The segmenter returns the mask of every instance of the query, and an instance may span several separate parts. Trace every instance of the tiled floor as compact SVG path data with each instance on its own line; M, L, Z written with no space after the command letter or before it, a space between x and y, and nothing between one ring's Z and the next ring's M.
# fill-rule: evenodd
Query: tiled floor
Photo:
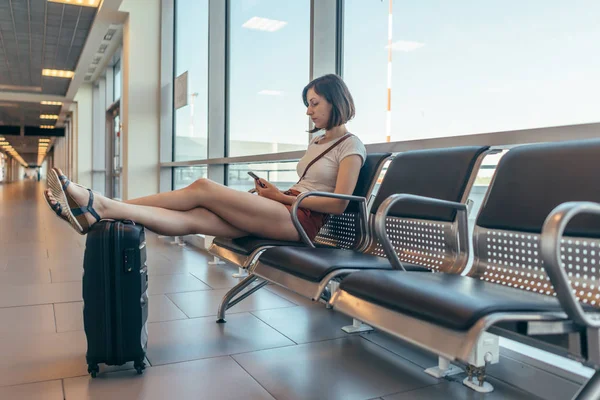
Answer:
M85 356L87 344L83 329L81 285L85 237L79 236L50 212L43 200L41 183L23 182L0 186L0 399L66 399L70 400L89 399L319 399L365 400L370 399L532 399L531 395L492 379L497 391L487 396L478 395L454 380L437 380L423 373L423 368L437 363L435 358L379 333L347 336L339 327L352 323L350 319L281 288L270 285L230 310L226 324L215 324L218 302L227 290L239 281L230 275L237 270L231 265L208 265L209 255L193 248L174 246L152 234L148 234L149 293L149 340L147 360L150 365L141 377L130 366L102 368L97 379L88 377Z

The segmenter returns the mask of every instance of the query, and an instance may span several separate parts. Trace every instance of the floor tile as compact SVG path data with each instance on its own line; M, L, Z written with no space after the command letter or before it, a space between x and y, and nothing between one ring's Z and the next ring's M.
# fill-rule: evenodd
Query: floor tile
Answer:
M27 255L19 255L13 254L10 250L8 251L0 252L3 255L0 258L0 269L17 268L26 269L48 269L48 258L46 253L42 254L34 253Z
M183 319L187 319L188 317L165 295L149 295L149 310L148 323L156 322L169 321Z
M80 331L84 329L83 320L83 303L81 300L80 302L62 303L54 305L56 322L57 332Z
M452 382L444 382L440 384L402 393L392 395L384 396L383 400L419 400L423 399L432 400L532 400L538 399L537 397L508 385L496 379L489 378L490 383L494 386L494 391L486 394L476 392L463 385L462 381L467 375L456 375Z
M83 302L75 302L71 303L65 303L55 304L56 324L58 332L64 332L80 330L84 330L83 317ZM187 319L187 316L168 298L164 295L149 295L148 309L149 313L148 318L148 323L155 322L168 321L182 319Z
M346 338L236 355L232 357L278 400L321 399L360 400L376 398L388 393L395 393L437 384L441 382L425 374L417 367L403 359L357 336Z
M45 305L20 307L0 308L0 337L11 335L33 335L43 333L56 333L53 308L51 304Z
M297 343L305 343L331 339L349 336L341 328L347 325L352 325L352 319L342 314L326 308L323 304L323 307L298 307L260 311L254 311L251 313L267 324Z
M13 235L11 235L7 241L7 243L42 243L46 242L46 230L42 229L31 229L29 230L25 230L15 231Z
M424 369L438 365L438 359L437 355L426 351L383 332L373 331L372 332L361 334L364 338L410 361Z
M218 289L220 290L200 291L171 294L167 295L188 317L192 318L216 315L223 296L227 293L227 289ZM259 310L289 307L296 307L296 305L266 290L259 290L227 311L228 314Z
M82 282L83 276L84 271L82 266L76 266L78 267L62 268L50 268L50 274L52 283L71 282Z
M118 399L136 399L153 400L174 399L189 400L206 399L233 400L273 400L267 391L258 384L234 361L229 357L216 358L148 368L141 377L131 377L128 373L120 372L105 374L93 380L87 377L67 379L64 381L66 400L103 399L116 399L114 394L118 393Z
M240 278L236 278L231 276L239 270L228 265L206 265L197 267L191 270L190 273L212 288L215 289L231 288L238 284L241 280Z
M49 381L11 386L0 387L0 399L13 400L64 400L62 381L60 380Z
M6 265L5 268L0 267L0 283L3 285L18 285L45 284L51 283L49 268L39 267L41 268L26 267L16 264Z
M166 252L164 254L169 260L173 262L182 263L188 266L196 266L207 265L205 264L213 258L205 254L198 251L193 247L182 247L176 246L180 248L175 250L174 246L172 251Z
M31 336L24 336L4 338L0 343L0 386L5 386L44 381L68 377L87 375L87 366L85 356L87 349L87 341L83 330L73 332L59 333ZM112 367L100 366L101 372L121 368L132 368L130 364L119 367Z
M80 282L67 282L65 283L59 283L17 286L9 285L0 285L0 308L5 307L45 304L78 301L82 299L82 288Z
M176 264L172 265L168 264L171 262L165 260L165 261L158 262L155 260L149 258L147 263L148 267L148 275L151 276L171 275L176 274L189 274L193 270L185 266Z
M149 338L147 357L153 366L164 364L207 358L291 345L294 343L250 314L236 314L229 317L227 323L217 324L214 317L191 319L148 324Z
M73 252L66 254L51 255L48 259L47 263L50 268L76 268L83 269L84 260L84 256L83 251L77 253Z
M148 294L159 294L174 293L207 290L211 289L210 287L191 274L178 274L174 275L159 275L149 278Z
M0 244L0 254L5 254L9 252L12 256L19 257L27 257L33 255L38 256L44 258L48 258L48 251L46 246L42 244L36 243L8 243Z
M325 306L325 304L320 302L316 302L280 286L275 284L268 284L264 289L276 294L297 305L310 307L311 306Z

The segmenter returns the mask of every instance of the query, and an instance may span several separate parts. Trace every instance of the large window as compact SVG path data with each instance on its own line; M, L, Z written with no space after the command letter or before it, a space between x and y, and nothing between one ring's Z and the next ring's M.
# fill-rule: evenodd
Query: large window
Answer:
M425 2L393 2L393 17L391 88L391 124L389 133L386 125L388 97L388 23L389 1L345 0L343 75L355 99L358 114L348 127L367 143L384 142L388 133L394 141L594 122L600 121L600 80L597 73L600 69L600 29L596 19L600 12L600 2L592 0L578 2L576 6L563 0L513 0L490 2L432 0Z
M175 33L175 76L180 78L181 86L176 84L176 98L178 88L187 89L187 95L180 104L176 100L174 140L175 152L174 161L181 161L207 158L207 117L208 85L208 0L176 0ZM187 72L187 83L185 76Z
M228 186L235 189L240 190L247 191L255 188L254 179L249 176L247 172L252 172L258 176L268 181L283 191L288 189L298 181L298 176L296 171L297 161L289 161L285 162L260 163L240 164L232 164L228 166Z
M183 167L174 168L174 190L181 189L188 186L198 179L203 178L207 178L207 165L197 165L199 166Z
M230 2L229 104L229 156L236 156L302 150L308 145L308 120L301 96L302 89L308 83L310 54L310 0L283 1L279 0L236 0Z

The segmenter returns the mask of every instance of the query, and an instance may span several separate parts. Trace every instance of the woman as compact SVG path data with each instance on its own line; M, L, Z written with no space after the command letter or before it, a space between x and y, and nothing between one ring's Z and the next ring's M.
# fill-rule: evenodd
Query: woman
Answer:
M316 137L311 141L305 154L298 164L297 170L302 179L285 193L263 179L255 181L257 195L238 191L206 179L199 179L185 188L122 202L118 202L99 195L79 185L71 184L57 168L48 172L48 188L45 192L46 199L51 208L81 234L86 234L90 227L100 219L133 220L162 235L179 236L197 233L234 238L251 234L271 239L298 241L300 237L290 218L290 208L299 193L307 191L323 191L344 194L352 194L366 156L365 147L357 137L348 133L345 124L354 116L355 110L352 97L343 81L337 75L327 75L311 81L304 89L302 94L307 113L314 123L311 134L325 129L325 134ZM299 218L310 239L314 238L325 221L328 214L340 214L346 209L347 201L322 197L310 197L303 201L299 210ZM319 158L312 166L311 161Z

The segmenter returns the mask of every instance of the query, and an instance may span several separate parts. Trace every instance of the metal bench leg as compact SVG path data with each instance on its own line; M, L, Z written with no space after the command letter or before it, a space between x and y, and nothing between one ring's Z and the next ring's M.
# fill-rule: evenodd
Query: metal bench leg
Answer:
M220 260L218 257L214 256L213 257L213 261L209 261L208 264L211 265L221 265L226 264L225 262Z
M481 334L477 343L472 350L468 360L467 372L468 376L463 381L464 385L480 393L488 393L494 390L493 386L488 382L485 381L486 375L486 369L489 364L494 364L499 362L499 340L498 336L485 332ZM475 375L477 378L477 382L472 381Z
M173 237L173 242L169 242L169 244L176 244L183 247L187 245L186 244L184 240L181 236L177 236ZM168 237L170 237L171 236L159 235L158 234L158 238L161 239Z
M462 373L462 369L450 363L450 360L440 356L438 358L438 366L429 368L424 371L426 373L436 378L440 378L457 374Z
M224 318L226 310L232 307L258 290L267 284L268 284L268 281L264 281L252 288L238 296L234 301L233 298L258 278L257 275L250 275L228 291L223 298L218 310L217 323L222 323L226 322Z
M248 271L245 269L241 267L238 267L238 273L235 273L231 275L235 278L244 278L248 276Z
M600 398L600 371L596 371L595 373L586 384L584 384L573 398L573 400L592 400Z
M372 327L368 325L357 319L353 319L353 324L351 325L346 326L342 327L342 330L347 333L356 333L372 331L373 329Z
M327 289L329 292L328 291L328 296L326 304L326 308L328 309L332 309L333 307L329 302L334 293L338 290L340 282L333 280L328 283Z

